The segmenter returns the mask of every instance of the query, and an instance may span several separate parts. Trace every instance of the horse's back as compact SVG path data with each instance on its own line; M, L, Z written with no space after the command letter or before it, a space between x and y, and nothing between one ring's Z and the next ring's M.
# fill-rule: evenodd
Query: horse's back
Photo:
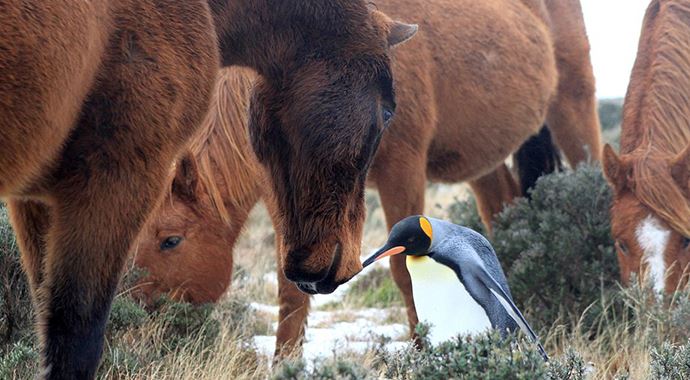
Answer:
M49 160L54 159L67 136L94 78L109 35L112 22L107 4L95 2L57 2L34 2L10 1L3 3L0 18L0 144L3 148L0 157L0 197L19 190L26 182L39 174Z
M139 67L137 59L150 59L155 71L167 71L166 75L170 83L194 83L194 76L202 74L198 69L205 64L209 66L215 57L209 59L203 55L213 56L215 43L206 4L202 1L173 3L147 1L35 2L22 2L13 0L0 5L0 20L0 133L0 145L4 146L0 158L0 196L24 195L54 169L62 151L87 107L93 105L86 100L99 90L98 83L104 79L115 82L123 76L138 74L126 69L127 65ZM189 88L183 96L194 99L194 88ZM164 83L151 90L165 92ZM207 49L209 53L201 53L200 49Z
M429 145L429 175L434 179L451 181L464 180L491 169L513 151L529 136L537 132L542 124L557 85L557 74L550 31L541 6L536 10L519 1L509 0L474 1L470 0L388 0L376 2L384 11L420 24L420 31L417 37L409 42L410 46L395 52L395 64L400 112L414 113L395 120L415 120L409 125L398 125L402 130L391 130L390 135L409 136L407 129L413 130L416 146L421 142ZM414 111L404 110L407 104L414 104Z

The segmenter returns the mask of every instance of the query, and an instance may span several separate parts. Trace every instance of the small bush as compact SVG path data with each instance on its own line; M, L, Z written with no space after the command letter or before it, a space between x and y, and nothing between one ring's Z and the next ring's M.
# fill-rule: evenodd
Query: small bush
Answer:
M376 379L375 373L361 361L356 360L339 355L334 354L334 357L327 359L317 359L309 367L304 360L289 361L282 363L278 369L273 374L273 380L357 380Z
M21 266L19 253L14 234L9 221L6 207L0 202L0 350L7 345L11 346L16 342L23 338L31 331L33 317L29 285Z
M0 379L26 379L31 378L38 368L39 356L34 344L29 341L19 341L4 347L0 352Z
M655 380L685 380L690 379L690 340L686 346L675 346L666 342L659 348L653 349L651 353L651 378Z
M448 212L449 219L455 223L466 227L476 231L486 236L487 234L486 228L482 222L477 210L477 206L475 198L469 195L468 199L462 201L456 198L454 203L450 205Z
M112 336L114 334L128 329L140 327L142 325L148 320L148 314L141 304L128 297L116 297L112 305L109 320L107 327L108 335Z
M450 378L455 379L533 379L544 378L546 371L546 364L532 343L510 336L504 340L497 331L485 334L473 337L459 337L436 346L427 345L424 349L418 351L412 347L402 354L398 352L378 355L384 378L407 379L414 380L418 379L443 380Z
M583 164L575 170L550 175L540 178L532 191L532 201L521 198L498 215L495 221L492 242L508 278L513 296L522 309L531 310L530 321L540 328L549 327L560 317L567 315L579 316L605 292L614 288L618 278L617 264L614 253L608 211L613 197L599 167ZM476 223L471 211L471 201L453 208L462 212L453 212L454 222L465 223Z

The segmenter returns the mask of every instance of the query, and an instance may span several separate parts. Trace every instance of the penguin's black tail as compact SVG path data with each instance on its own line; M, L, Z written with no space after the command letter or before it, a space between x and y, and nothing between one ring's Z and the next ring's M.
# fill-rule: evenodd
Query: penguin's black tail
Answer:
M536 183L537 179L541 176L562 170L562 163L559 152L553 141L548 127L544 125L538 134L534 135L524 142L522 146L514 154L513 159L520 181L520 185L523 196L530 198L528 190L532 188Z

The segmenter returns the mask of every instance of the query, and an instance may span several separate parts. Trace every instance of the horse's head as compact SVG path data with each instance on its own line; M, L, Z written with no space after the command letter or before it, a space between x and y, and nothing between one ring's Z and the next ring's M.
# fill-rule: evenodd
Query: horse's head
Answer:
M236 236L211 205L204 192L199 189L198 178L193 161L184 158L177 166L175 178L161 205L141 232L135 245L134 263L136 267L144 270L145 274L139 279L133 292L135 296L148 303L156 299L159 294L167 293L174 299L195 303L215 302L220 298L230 283L232 270L232 242Z
M669 159L647 155L640 156L634 153L618 157L608 144L604 151L604 172L614 191L614 203L611 210L612 233L615 240L618 259L623 283L628 284L632 273L636 273L651 282L655 290L670 293L683 286L688 281L686 276L690 262L690 147L677 157Z
M301 290L310 293L330 293L361 270L360 249L363 222L365 217L364 196L365 178L383 132L396 111L389 55L389 48L411 38L417 27L393 21L378 11L369 11L368 19L356 28L342 29L339 35L321 36L312 45L304 46L305 55L290 70L289 74L279 78L265 74L256 85L250 108L250 132L252 144L259 160L265 167L276 195L276 205L279 211L283 245L281 249L282 264L287 278L297 283Z

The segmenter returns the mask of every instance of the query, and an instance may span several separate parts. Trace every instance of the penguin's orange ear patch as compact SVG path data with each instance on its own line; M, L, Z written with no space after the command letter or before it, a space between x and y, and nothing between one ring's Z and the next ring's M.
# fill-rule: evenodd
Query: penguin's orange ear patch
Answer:
M420 217L419 222L422 229L429 238L431 239L433 235L433 232L432 227L429 221L424 217Z

